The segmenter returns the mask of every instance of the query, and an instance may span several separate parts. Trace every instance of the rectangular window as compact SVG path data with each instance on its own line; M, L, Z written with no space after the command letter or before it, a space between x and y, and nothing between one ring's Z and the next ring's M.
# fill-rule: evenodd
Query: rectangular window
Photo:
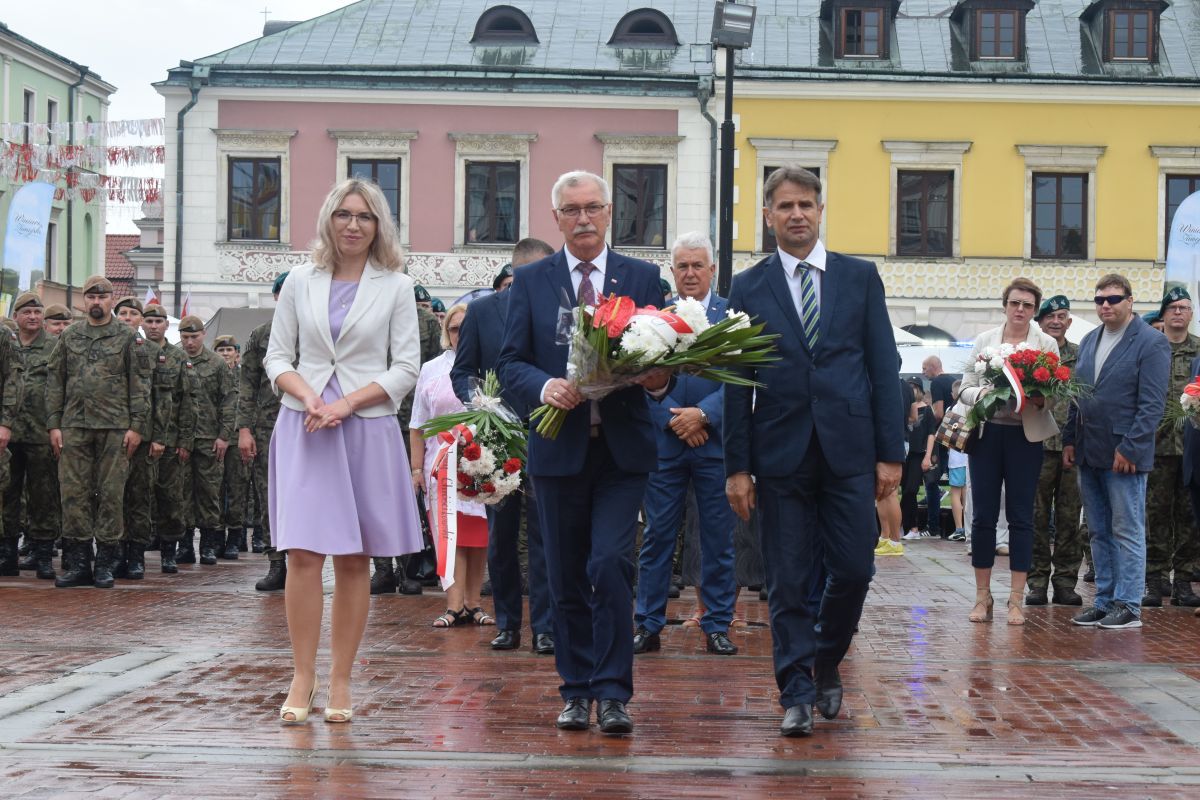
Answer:
M51 126L58 122L58 103L54 100L47 100L47 115L46 120L47 124ZM47 132L47 144L54 144L54 135L52 130Z
M1034 173L1032 177L1033 185L1033 215L1031 253L1033 258L1087 259L1087 174Z
M29 90L24 90L23 97L22 120L26 124L23 135L23 143L27 145L30 144L31 136L31 129L29 126L33 124L35 120L35 93Z
M841 12L840 56L849 57L865 57L878 58L884 56L885 27L883 8L843 8Z
M279 240L281 225L281 158L229 158L228 208L228 240Z
M624 165L618 164L613 166L613 242L616 246L666 248L667 165Z
M1167 175L1165 181L1166 189L1164 254L1169 246L1171 226L1176 212L1185 198L1200 190L1200 175Z
M953 171L897 171L897 206L896 245L898 255L933 257L948 257L952 256Z
M762 225L762 252L767 253L775 252L778 248L778 244L773 230L764 217ZM764 187L769 176L779 167L775 166L766 166L763 170L763 181ZM819 178L820 176L820 167L804 167ZM764 196L762 206L766 206L765 198Z
M1109 32L1108 39L1110 60L1147 61L1151 60L1154 29L1151 12L1147 10L1109 10L1108 15L1108 24Z
M981 10L976 13L976 59L1013 60L1018 59L1019 25L1020 15L1014 10Z
M468 162L466 164L466 213L464 242L468 244L514 243L518 241L520 228L520 162Z
M348 159L348 177L372 181L380 187L387 201L398 230L400 226L400 181L402 165L400 159Z

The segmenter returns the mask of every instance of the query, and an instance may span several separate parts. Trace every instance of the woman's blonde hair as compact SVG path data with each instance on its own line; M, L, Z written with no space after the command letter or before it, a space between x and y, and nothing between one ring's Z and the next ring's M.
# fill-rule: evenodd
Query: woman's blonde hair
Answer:
M349 194L356 194L362 198L376 220L375 236L370 247L369 256L370 262L379 268L394 271L403 269L403 259L397 227L386 199L380 188L374 182L351 178L336 184L326 198L320 210L317 222L318 236L312 247L312 262L319 269L333 269L338 255L334 230L333 213L339 209Z
M451 343L449 337L449 325L454 316L460 314L465 314L468 305L464 303L457 303L448 308L442 321L441 332L441 345L445 351L451 348Z

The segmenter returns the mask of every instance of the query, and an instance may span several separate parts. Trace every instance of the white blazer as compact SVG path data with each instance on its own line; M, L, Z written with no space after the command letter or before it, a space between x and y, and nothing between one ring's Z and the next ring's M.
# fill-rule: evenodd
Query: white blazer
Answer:
M964 370L959 400L967 407L977 402L983 389L979 375L973 368L978 355L987 347L998 347L1002 344L1004 325L982 332L975 340L970 359ZM1021 420L1027 440L1031 442L1040 442L1057 434L1059 430L1052 413L1054 399L1050 399L1042 410L1031 404L1021 412ZM1056 340L1041 331L1036 322L1031 321L1025 342L1039 350L1059 353Z
M264 367L278 395L278 377L289 372L297 372L315 392L321 393L335 372L343 392L348 394L375 382L384 389L391 401L356 410L357 417L372 418L396 414L398 405L415 386L420 367L420 344L412 279L401 272L384 270L368 263L335 345L332 338L328 309L332 278L331 270L318 269L310 263L292 270L282 288L275 311ZM282 405L303 412L301 400L282 392Z

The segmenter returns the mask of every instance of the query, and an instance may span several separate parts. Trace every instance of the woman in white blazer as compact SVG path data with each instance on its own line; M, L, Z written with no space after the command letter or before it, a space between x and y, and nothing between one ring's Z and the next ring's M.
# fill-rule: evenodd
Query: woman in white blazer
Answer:
M1002 492L1009 529L1011 583L1007 617L1008 625L1025 624L1022 608L1026 578L1032 562L1034 501L1042 463L1042 442L1059 431L1048 404L1043 398L1030 398L1020 415L1004 408L983 426L969 456L971 495L974 510L971 534L971 552L976 582L976 602L968 618L973 622L991 621L994 602L989 588L996 554L996 529ZM1041 301L1042 291L1028 278L1015 278L1001 296L1006 320L1002 326L982 332L976 339L969 364L964 373L959 401L968 408L977 402L992 388L972 369L977 357L985 348L1025 343L1039 350L1058 353L1057 342L1032 322Z
M412 280L402 272L399 239L385 197L375 184L352 179L338 184L326 198L317 221L319 240L314 246L312 263L292 270L280 293L264 368L282 398L282 408L270 442L269 517L277 548L290 554L285 600L295 671L280 717L284 725L306 722L317 691L315 664L323 612L322 570L327 555L333 555L335 580L331 632L331 664L326 722L351 721L350 674L368 617L370 557L391 557L421 550L421 534L402 435L396 415L398 403L414 388L419 369L419 337Z

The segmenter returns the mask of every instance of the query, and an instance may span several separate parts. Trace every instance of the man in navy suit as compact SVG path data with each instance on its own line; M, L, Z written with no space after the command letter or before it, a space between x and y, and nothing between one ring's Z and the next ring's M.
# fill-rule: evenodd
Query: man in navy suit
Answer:
M735 655L739 649L727 638L737 591L734 576L733 513L723 493L725 479L721 438L724 395L723 383L681 374L666 396L649 404L658 448L657 470L649 477L645 499L646 522L640 558L633 648L635 654L660 650L660 632L665 625L672 561L689 484L694 486L699 515L701 578L698 593L705 609L701 622L709 652L721 655ZM672 271L680 298L691 298L704 304L710 323L724 318L727 302L710 290L716 269L711 241L702 232L681 235L672 248Z
M608 250L604 239L611 220L611 193L606 180L584 171L562 175L552 189L553 215L566 243L562 252L515 270L505 336L499 360L499 379L515 401L531 409L543 403L569 411L559 435L551 441L531 430L528 445L528 471L536 490L554 612L555 662L562 681L560 692L566 703L555 724L563 730L588 730L592 701L598 701L599 730L607 734L628 734L634 727L625 707L632 695L632 639L628 628L632 610L633 551L636 525L648 474L658 456L645 392L662 393L670 381L667 374L655 370L638 385L618 390L597 401L587 401L566 375L571 313L578 302L592 303L609 294L628 296L639 306L662 304L658 267Z
M492 283L497 292L471 302L462 322L451 378L455 393L464 404L471 401L471 378L483 378L487 372L496 368L508 313L508 301L513 269L553 254L553 248L541 240L529 238L519 241L514 248L511 265L506 266ZM496 650L514 650L520 647L520 631L523 617L519 544L522 513L522 497L518 494L497 505L487 506L489 526L488 565L496 614L498 631L490 646ZM530 618L534 652L550 656L554 651L549 590L535 497L530 487L525 485L528 554ZM517 405L513 411L526 417L528 410ZM512 408L511 397L506 398Z
M764 186L765 217L777 237L779 251L733 279L729 307L747 313L776 335L778 362L745 373L763 385L756 389L731 385L725 387L724 439L728 498L736 513L745 520L758 502L773 641L774 669L785 713L781 735L809 736L813 728L812 705L831 720L841 708L842 686L838 667L850 645L872 576L877 533L873 501L896 491L904 458L904 434L895 346L882 282L873 263L826 251L818 237L822 206L820 179L805 169L790 164L773 172ZM810 577L818 567L813 551L820 552L828 576L816 620L809 605Z
M1109 274L1097 281L1094 299L1102 325L1087 333L1080 344L1076 372L1079 381L1094 386L1093 393L1071 405L1062 435L1064 469L1079 465L1080 493L1090 532L1096 591L1094 605L1071 620L1077 625L1114 629L1140 627L1146 560L1146 492L1148 475L1154 464L1155 433L1163 415L1170 372L1171 350L1168 340L1133 312L1132 284L1123 275Z

